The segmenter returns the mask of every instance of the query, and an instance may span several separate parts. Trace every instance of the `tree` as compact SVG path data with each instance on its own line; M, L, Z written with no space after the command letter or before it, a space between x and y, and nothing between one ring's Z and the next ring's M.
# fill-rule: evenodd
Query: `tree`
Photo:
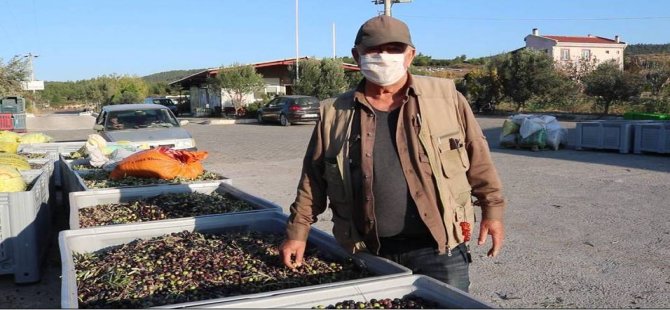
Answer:
M424 54L420 53L416 55L412 62L412 65L417 66L426 66L430 65L432 60L430 56L422 55Z
M476 69L468 73L458 84L458 88L466 97L475 111L480 112L490 112L495 110L495 106L503 97L503 88L495 66L489 66L483 69Z
M5 64L4 66L2 58L0 58L0 97L15 95L22 92L22 87L21 82L26 80L28 73L26 63L26 61L16 55Z
M321 72L317 89L316 98L323 99L330 98L336 96L345 92L348 87L348 82L341 61L335 59L325 58L327 59L322 59L320 64Z
M595 57L586 58L582 57L576 62L558 62L558 70L571 80L580 83L583 77L587 74L592 71L597 67L598 63L598 59Z
M230 96L235 110L235 114L239 115L244 106L243 100L245 95L261 90L265 87L265 82L262 75L256 72L255 68L251 65L241 65L236 63L228 67L222 67L217 73L215 77L208 79L207 84L211 86L220 93L222 91Z
M670 65L664 64L654 63L645 75L645 79L650 88L653 95L658 96L663 88L668 82L670 79Z
M110 99L112 104L122 104L137 103L142 102L148 93L148 87L142 79L138 77L120 76L111 82L116 83L116 89L114 93Z
M523 49L511 53L502 57L501 61L497 65L497 73L499 74L505 95L511 99L517 106L516 111L521 111L528 100L535 96L543 96L549 93L556 85L560 81L560 77L554 68L554 62L551 58L542 52L530 49Z
M600 65L593 71L584 77L583 81L585 88L585 94L596 97L598 104L603 106L604 110L604 115L608 114L610 106L616 101L624 101L640 95L642 87L640 79L635 75L621 71L617 63L610 61Z
M321 78L321 65L319 60L312 58L301 60L299 62L299 78L294 84L294 93L297 94L316 96L318 92L318 89Z
M300 79L295 83L294 90L298 94L313 96L322 99L329 98L343 93L349 86L351 81L346 75L342 66L342 61L338 59L333 59L327 58L322 60L310 59L300 61Z

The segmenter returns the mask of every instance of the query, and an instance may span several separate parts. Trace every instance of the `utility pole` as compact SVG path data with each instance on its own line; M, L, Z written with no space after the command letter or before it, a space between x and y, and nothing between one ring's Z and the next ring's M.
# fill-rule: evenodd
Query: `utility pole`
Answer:
M413 0L373 0L372 2L376 5L384 4L384 15L389 16L391 16L391 8L393 4L400 3L409 3Z
M299 0L295 0L295 26L296 46L296 59L295 63L296 71L296 82L299 81L299 17L298 12L299 14L298 8L298 4Z
M332 26L332 40L333 54L333 58L336 58L336 32L335 23L333 23Z
M36 58L40 56L38 55L34 55L31 53L27 53L29 54L23 56L26 58L28 58L29 69L31 74L31 81L33 81L35 80L34 75L33 62L33 58Z

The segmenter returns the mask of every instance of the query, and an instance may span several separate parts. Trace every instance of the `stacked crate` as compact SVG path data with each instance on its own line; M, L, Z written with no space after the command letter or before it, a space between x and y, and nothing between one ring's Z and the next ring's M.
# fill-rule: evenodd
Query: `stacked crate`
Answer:
M179 275L190 276L197 272L210 270L186 267L186 259L180 258L178 265L159 267L162 255L167 255L172 250L166 250L156 255L141 253L137 258L132 256L150 245L143 245L136 250L122 255L134 263L149 260L150 264L142 263L142 268L129 272L120 272L113 268L107 271L108 280L115 284L114 289L103 292L104 296L97 300L101 304L89 304L80 295L80 290L91 288L83 285L96 285L82 279L97 277L97 271L76 265L76 257L104 256L106 252L128 245L138 240L152 240L149 244L157 242L155 238L166 238L170 240L192 240L179 238L185 232L218 235L228 235L232 233L259 233L283 239L288 219L280 207L264 199L250 195L233 187L230 179L186 184L156 184L98 189L88 188L82 176L93 171L77 171L73 169L72 162L61 155L61 162L64 190L69 192L70 229L59 233L59 243L62 265L61 304L62 308L77 308L81 306L109 306L185 308L244 306L247 301L251 307L302 307L315 302L313 306L339 298L354 299L376 295L397 298L409 293L429 299L443 307L465 307L490 308L490 306L459 290L427 277L411 275L411 270L383 258L365 253L351 254L343 250L332 236L312 227L307 241L309 249L317 249L318 253L332 262L351 262L360 270L365 270L364 277L355 277L348 280L335 277L330 274L307 273L314 281L297 283L292 281L291 271L283 267L279 253L262 252L270 257L265 263L285 269L291 279L281 284L271 284L275 279L266 280L269 289L241 293L235 283L231 284L222 280L216 287L199 286L202 282L195 283L185 291L166 295L167 299L153 298L158 291L144 295L149 286L157 285L161 278ZM105 223L100 226L80 228L80 212L85 209L99 207L116 208L158 195L181 193L195 193L210 194L215 192L228 195L253 206L253 211L234 212L218 214L204 214L187 217L118 224ZM120 297L115 294L125 294L123 288L133 286L141 280L129 280L129 275L137 272L150 272L140 281L147 284L131 291L133 295ZM247 260L247 255L262 255L248 252L231 257ZM194 252L190 260L202 260L206 265L208 261L198 257L199 252ZM311 296L298 306L296 299L300 296ZM235 273L241 271L231 268L220 267L223 271ZM148 270L161 270L161 274L153 274ZM198 294L201 289L211 293ZM220 245L213 248L216 253ZM174 277L173 282L182 281ZM379 289L380 282L385 289ZM260 271L253 274L262 275Z
M636 124L635 127L635 134L634 153L639 154L643 152L651 152L665 154L670 153L670 121L660 122Z
M29 187L26 191L5 193L0 193L0 274L13 274L16 283L31 283L39 281L41 276L40 266L48 245L52 211L49 202L49 178L48 171L43 170L26 170L21 173Z
M576 124L576 150L587 149L616 150L622 153L629 153L632 151L637 154L644 152L665 153L670 153L670 121L642 120L609 120L605 121L598 121L580 122Z

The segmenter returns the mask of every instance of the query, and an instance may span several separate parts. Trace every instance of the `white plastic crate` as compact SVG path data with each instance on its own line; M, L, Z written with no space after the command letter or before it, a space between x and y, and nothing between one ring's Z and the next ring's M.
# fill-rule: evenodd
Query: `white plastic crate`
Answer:
M670 122L657 122L657 123L635 124L635 134L634 153L650 152L659 153L670 153Z
M60 174L56 175L56 171L59 169L56 169L58 159L55 153L47 153L47 158L32 159L28 159L29 164L30 163L38 164L42 165L41 170L44 170L48 177L48 190L50 194L50 201L48 202L51 206L56 204L55 197L57 182L60 178Z
M19 144L18 151L20 153L36 153L47 154L48 158L53 158L55 166L52 182L54 186L60 188L62 185L62 179L60 165L60 154L66 155L79 149L85 145L85 141L74 141L72 142L63 142L41 143L23 144Z
M39 281L41 276L40 267L43 256L47 248L49 240L48 236L51 223L51 210L48 203L49 197L49 178L46 172L42 170L28 170L20 172L30 187L28 191L8 193L0 193L0 274L14 274L15 283L30 283Z
M249 203L255 209L252 211L238 212L248 214L258 212L277 212L282 213L281 207L269 201L249 194L238 189L227 183L207 183L205 184L190 184L170 185L154 186L150 188L121 188L106 190L93 190L81 192L73 192L69 194L70 210L69 225L70 229L80 229L79 216L79 210L90 207L102 204L107 204L129 202L156 196L163 194L186 193L196 192L206 194L217 192L221 194L227 193L236 198Z
M366 302L372 299L402 298L408 295L413 295L438 304L438 308L444 309L465 308L474 308L478 309L493 308L493 306L467 293L430 277L419 275L409 275L400 277L385 279L373 282L359 283L346 286L339 286L321 289L317 289L295 293L282 294L268 297L241 300L224 303L213 303L197 306L201 308L295 308L309 309L320 306L324 307L348 300L352 300L356 302Z
M86 187L84 181L76 171L72 169L71 164L72 160L66 160L61 154L60 159L60 167L62 178L62 190L64 197L68 197L69 193L75 192L107 190L117 188L90 189ZM220 180L202 181L197 181L189 184L204 184L217 185L221 183L233 184L230 179L225 178ZM119 188L139 188L143 190L148 190L152 187L159 186L169 186L182 185L180 184L150 184L148 185L142 185L133 187L129 186L125 187L116 187ZM65 212L69 212L69 199L66 199L64 204Z
M24 144L20 144L16 152L23 153L46 153L51 152L59 154L68 154L72 152L76 151L83 147L86 141L75 141L73 142L63 142L41 143Z
M287 216L277 212L259 212L251 216L246 214L215 215L172 220L150 222L139 224L128 224L63 231L59 233L59 242L62 266L61 308L78 308L76 273L74 269L73 252L80 253L94 252L109 247L125 244L137 239L148 239L176 232L187 231L196 231L204 233L224 233L228 231L251 231L284 234L286 228ZM378 281L384 279L411 274L410 270L388 260L375 256L363 253L352 256L348 254L338 245L333 237L320 230L312 228L310 232L308 241L309 245L317 247L321 254L336 258L352 257L359 265L363 266L377 276L370 277L361 279L260 293L227 297L165 306L172 308L195 307L206 304L217 303L243 299L265 297L283 293L289 293L336 286Z
M629 153L633 150L635 124L642 124L655 122L650 120L606 120L602 121L598 121L580 122L576 124L576 149L581 150L585 148L592 149L596 149L617 150L621 153Z
M85 170L81 171L75 171L71 165L72 160L65 160L61 155L61 168L63 179L63 190L64 194L69 194L70 192L74 192L94 190L87 187L81 175L87 173ZM217 183L226 183L231 184L230 179L224 178L220 180L197 181L186 183L189 184L204 184L208 183L212 184ZM171 184L149 184L145 185L117 187L118 188L130 188L134 187L143 188L154 186L173 185Z

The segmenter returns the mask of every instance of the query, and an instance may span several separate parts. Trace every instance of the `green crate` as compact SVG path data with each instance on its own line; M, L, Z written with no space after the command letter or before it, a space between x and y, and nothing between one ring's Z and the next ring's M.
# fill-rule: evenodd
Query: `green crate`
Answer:
M624 113L623 118L626 120L670 120L670 115L668 114L655 113L633 112L626 112L628 113Z

